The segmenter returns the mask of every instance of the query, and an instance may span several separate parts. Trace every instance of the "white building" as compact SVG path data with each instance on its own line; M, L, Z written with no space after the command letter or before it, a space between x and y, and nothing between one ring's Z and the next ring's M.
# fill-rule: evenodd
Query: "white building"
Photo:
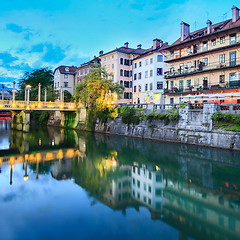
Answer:
M69 92L70 92L73 96L75 84L75 75L77 67L71 66L60 66L54 70L54 86L55 90L61 91L60 90L62 86L63 90L64 92L65 90Z
M161 211L164 204L163 189L164 191L165 183L163 178L163 174L155 169L154 169L152 165L147 166L145 165L140 166L142 167L133 166L132 169L132 197L139 202L143 203L145 205L153 210Z
M166 55L164 50L168 45L167 43L163 43L160 39L153 39L153 47L145 51L144 53L133 60L133 103L164 103L163 95L165 86L164 72L166 71L166 67L165 60Z

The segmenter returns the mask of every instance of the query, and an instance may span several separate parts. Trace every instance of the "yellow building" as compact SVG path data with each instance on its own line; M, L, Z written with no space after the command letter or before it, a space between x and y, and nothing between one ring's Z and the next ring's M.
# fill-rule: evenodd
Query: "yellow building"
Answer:
M189 94L195 96L202 93L213 96L212 94L222 94L236 92L240 92L240 79L239 75L240 69L240 28L239 9L233 5L232 10L232 19L227 20L213 25L209 19L207 22L207 27L190 33L190 26L182 21L181 26L181 37L166 49L167 51L166 69L165 76L166 81L165 96L165 103L178 103L186 100L185 96ZM219 100L206 100L222 103L235 103L240 102L240 99L225 99ZM196 98L193 97L192 101L195 101L200 98Z
M113 74L113 81L122 85L125 86L125 90L123 95L119 101L118 99L118 103L132 103L132 60L136 57L143 53L145 50L141 48L141 44L139 45L138 45L137 49L131 48L128 47L128 43L125 43L124 46L123 46L107 53L103 54L103 51L100 51L99 56L100 61L101 59L101 65L104 66L107 72Z

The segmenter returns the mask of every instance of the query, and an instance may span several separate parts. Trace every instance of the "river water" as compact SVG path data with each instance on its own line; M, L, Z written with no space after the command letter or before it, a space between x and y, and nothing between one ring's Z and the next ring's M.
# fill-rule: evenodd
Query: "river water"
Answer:
M9 123L1 121L0 126L0 239L22 239L26 240L65 239L180 239L240 239L240 153L224 150L122 137L97 134L88 134L65 129L41 128L36 129L27 134L17 131L11 131Z

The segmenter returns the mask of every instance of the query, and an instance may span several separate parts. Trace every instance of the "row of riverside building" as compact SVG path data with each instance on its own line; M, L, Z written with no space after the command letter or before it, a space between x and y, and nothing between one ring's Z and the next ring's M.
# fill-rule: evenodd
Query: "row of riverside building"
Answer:
M209 19L205 28L190 33L190 27L187 23L181 22L181 34L180 38L170 45L158 39L153 39L153 46L148 49L143 49L140 43L136 48L130 48L127 42L123 46L106 53L100 51L98 57L94 57L91 61L82 64L78 67L70 66L61 66L55 69L54 74L54 86L58 91L61 87L73 94L75 85L79 83L88 72L95 62L99 63L104 66L107 72L113 74L113 81L125 86L124 94L118 103L145 103L168 104L176 104L184 101L188 98L195 102L210 101L227 104L234 103L240 103L240 94L238 98L224 98L216 97L240 92L240 27L239 8L232 6L232 19L213 24ZM207 95L212 96L216 95L215 99L211 98L209 100L198 97Z

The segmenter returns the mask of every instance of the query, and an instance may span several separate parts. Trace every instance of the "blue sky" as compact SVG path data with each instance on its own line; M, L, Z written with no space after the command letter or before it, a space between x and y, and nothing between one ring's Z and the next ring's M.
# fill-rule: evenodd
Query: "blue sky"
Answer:
M12 0L11 3L7 1L1 1L0 16L0 82L9 82L21 78L23 72L42 67L48 67L52 69L60 65L79 65L98 54L100 50L106 52L121 46L127 41L129 42L129 47L135 47L141 43L144 49L152 46L152 39L159 38L171 44L180 36L180 22L185 21L191 25L191 31L207 26L205 25L208 18L214 23L231 18L231 7L235 5L240 8L240 1L217 1L197 0L193 1L189 0L176 1L146 0L131 0L127 1L117 0L97 0L93 1L71 0L66 1L58 0L43 0L39 1L27 0Z

